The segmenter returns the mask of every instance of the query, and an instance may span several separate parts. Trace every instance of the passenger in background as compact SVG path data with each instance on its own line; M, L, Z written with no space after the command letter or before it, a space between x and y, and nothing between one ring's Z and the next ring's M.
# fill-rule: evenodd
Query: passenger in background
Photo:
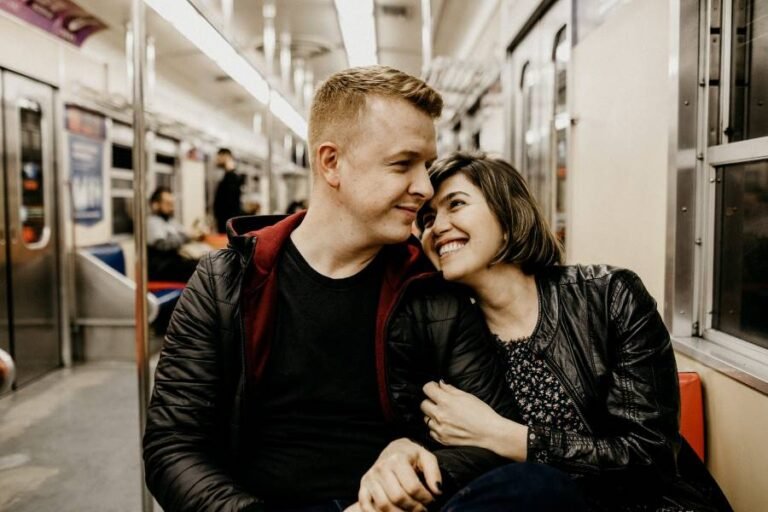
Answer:
M191 238L180 224L173 220L175 205L174 196L168 187L160 186L152 194L150 198L150 206L151 214L148 219L147 230L148 262L147 270L149 281L167 281L184 282L188 281L197 266L197 260L183 257L180 252L185 244L189 243Z
M216 166L224 170L224 175L218 184L215 193L213 208L214 216L216 220L217 229L219 233L226 233L226 224L229 219L243 214L241 207L241 187L243 183L243 177L236 172L236 163L234 158L230 149L226 148L222 148L218 150L216 157Z
M424 250L446 279L471 288L494 336L499 356L507 365L507 384L522 414L522 422L501 417L479 399L445 383L427 383L422 411L433 438L446 446L472 445L488 449L515 462L477 479L447 505L447 511L503 510L494 504L510 502L510 496L524 496L531 480L527 473L542 463L558 470L549 484L576 487L594 511L730 511L727 501L699 459L679 434L679 392L675 359L670 339L653 299L633 272L604 265L561 266L562 249L519 173L503 160L458 152L435 163L429 173L436 194L418 215ZM550 510L533 501L513 510ZM475 508L470 503L483 495L485 507Z

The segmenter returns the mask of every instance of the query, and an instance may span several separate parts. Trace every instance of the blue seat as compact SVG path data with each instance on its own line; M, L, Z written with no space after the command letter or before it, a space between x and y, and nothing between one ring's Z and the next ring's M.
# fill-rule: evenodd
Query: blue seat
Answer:
M116 244L105 244L88 247L87 251L115 270L123 275L126 275L126 269L125 260L122 248Z
M169 288L161 288L150 286L150 291L158 300L158 314L153 324L159 332L164 332L173 310L183 290L176 286ZM124 254L121 246L117 244L112 243L87 247L88 252L121 274L126 275L126 267Z

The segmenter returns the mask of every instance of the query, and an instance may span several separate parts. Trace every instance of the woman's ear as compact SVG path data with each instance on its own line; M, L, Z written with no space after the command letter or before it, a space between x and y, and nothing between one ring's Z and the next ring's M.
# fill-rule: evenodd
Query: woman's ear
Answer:
M318 174L327 184L333 188L338 188L340 183L339 172L339 149L337 145L331 142L326 142L319 145L317 149L317 154Z

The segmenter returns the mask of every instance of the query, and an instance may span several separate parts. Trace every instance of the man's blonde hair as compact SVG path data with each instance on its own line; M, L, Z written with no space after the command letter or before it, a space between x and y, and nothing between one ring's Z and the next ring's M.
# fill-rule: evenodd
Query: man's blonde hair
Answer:
M368 96L377 96L403 99L435 120L442 114L443 101L440 94L420 79L390 67L384 66L367 66L347 69L333 74L321 84L315 94L311 107L308 130L311 168L315 169L316 150L319 144L327 140L330 134L335 132L336 139L348 136L338 131L353 129L363 110Z

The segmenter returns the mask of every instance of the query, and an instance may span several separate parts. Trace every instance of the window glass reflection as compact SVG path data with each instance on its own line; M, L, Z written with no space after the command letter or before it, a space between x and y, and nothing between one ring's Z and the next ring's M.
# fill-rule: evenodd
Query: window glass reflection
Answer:
M722 167L718 169L719 190L717 203L716 272L715 308L713 322L715 328L768 348L768 255L768 160Z
M768 3L764 0L734 0L733 7L732 29L730 121L726 132L731 142L759 137L768 136L768 64Z
M26 245L35 245L43 239L46 224L44 199L45 195L45 189L42 132L42 112L39 104L26 100L19 107L20 125L21 202L19 214L21 225L21 238Z

